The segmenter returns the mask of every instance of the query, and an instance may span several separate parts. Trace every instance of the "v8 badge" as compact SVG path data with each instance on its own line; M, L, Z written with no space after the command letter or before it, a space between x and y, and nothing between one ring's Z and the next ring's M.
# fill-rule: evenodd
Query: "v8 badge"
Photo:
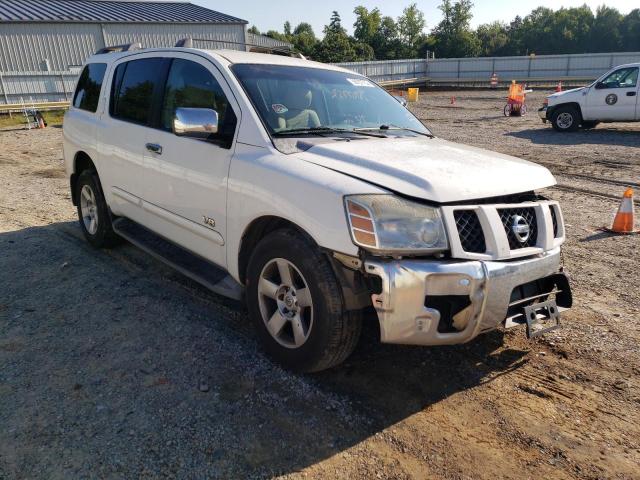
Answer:
M613 105L617 103L618 99L617 95L612 93L612 94L607 95L606 99L605 97L605 102L609 105Z

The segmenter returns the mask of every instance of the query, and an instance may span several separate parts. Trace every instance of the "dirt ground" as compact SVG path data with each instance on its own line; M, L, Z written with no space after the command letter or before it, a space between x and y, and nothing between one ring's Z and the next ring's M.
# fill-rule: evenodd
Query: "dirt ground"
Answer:
M557 175L559 186L546 194L561 201L569 232L564 257L574 290L575 307L564 315L561 329L538 340L526 341L523 329L493 332L460 347L412 348L377 344L375 327L369 325L354 355L340 368L306 377L283 371L263 356L241 305L216 297L129 245L102 251L93 250L80 236L62 165L60 127L40 131L6 130L0 132L0 479L67 478L315 478L482 479L511 478L640 479L640 291L639 256L640 236L616 237L597 230L610 222L626 184L640 186L640 124L604 124L592 131L558 135L534 116L543 94L529 95L530 113L526 118L504 118L502 91L427 93L411 108L441 137L510 154L544 164Z

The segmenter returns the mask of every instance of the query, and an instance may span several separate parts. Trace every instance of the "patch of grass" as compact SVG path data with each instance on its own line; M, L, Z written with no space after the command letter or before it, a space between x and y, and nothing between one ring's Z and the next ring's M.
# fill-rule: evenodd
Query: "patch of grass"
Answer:
M11 117L7 114L0 114L0 128L15 127L26 126L25 116L21 113L12 113ZM63 110L55 110L51 111L41 112L48 126L62 125L64 113L67 111Z

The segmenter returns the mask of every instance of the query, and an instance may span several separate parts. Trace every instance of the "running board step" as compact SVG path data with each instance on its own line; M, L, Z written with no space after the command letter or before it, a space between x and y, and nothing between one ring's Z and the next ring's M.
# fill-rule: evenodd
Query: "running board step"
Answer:
M134 221L124 218L118 218L113 223L113 230L119 235L142 250L215 293L227 297L237 300L242 300L244 288L222 269L214 264L165 239Z

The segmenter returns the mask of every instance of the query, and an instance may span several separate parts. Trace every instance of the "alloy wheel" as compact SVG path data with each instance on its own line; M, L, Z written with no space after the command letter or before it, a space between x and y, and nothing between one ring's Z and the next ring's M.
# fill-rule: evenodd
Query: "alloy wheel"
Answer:
M94 192L89 185L84 185L81 191L80 200L80 204L83 223L85 228L90 235L95 235L98 228L98 216L97 205Z
M259 278L258 289L259 309L264 323L269 333L278 343L287 348L299 348L308 340L313 324L313 303L310 290L307 281L294 264L284 258L276 258L269 261L263 268Z

